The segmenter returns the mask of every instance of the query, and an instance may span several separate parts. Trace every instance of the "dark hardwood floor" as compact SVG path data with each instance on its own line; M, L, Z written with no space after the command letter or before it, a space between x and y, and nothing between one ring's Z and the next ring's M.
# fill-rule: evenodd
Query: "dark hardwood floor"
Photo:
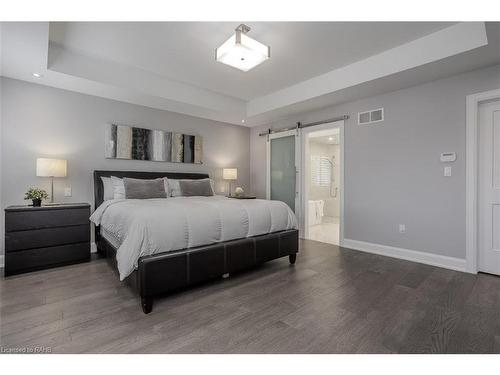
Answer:
M0 281L1 325L0 345L4 348L46 346L56 353L500 353L500 277L485 274L473 275L369 254L311 241L301 241L301 251L294 266L290 266L286 257L251 271L156 300L152 314L142 314L139 300L130 289L120 282L103 258L82 264L11 277Z

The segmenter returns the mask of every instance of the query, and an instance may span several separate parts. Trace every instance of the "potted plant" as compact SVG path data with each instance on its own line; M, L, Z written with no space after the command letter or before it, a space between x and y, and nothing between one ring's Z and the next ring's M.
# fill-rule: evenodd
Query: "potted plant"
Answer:
M48 198L48 194L45 190L31 187L25 194L25 198L23 199L27 200L31 199L34 207L40 207L42 199L46 199Z

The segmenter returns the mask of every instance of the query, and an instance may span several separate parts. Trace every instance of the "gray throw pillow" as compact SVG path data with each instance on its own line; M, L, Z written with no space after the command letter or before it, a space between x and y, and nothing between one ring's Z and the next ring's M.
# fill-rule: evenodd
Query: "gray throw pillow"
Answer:
M213 192L211 184L209 179L205 179L201 180L179 180L180 189L183 196L213 196Z
M103 200L105 201L114 199L114 190L112 182L111 177L101 177L101 178L103 185Z
M163 178L153 179L145 179L123 178L123 180L125 191L125 199L140 199L161 198L165 198L167 197L165 189L164 182Z

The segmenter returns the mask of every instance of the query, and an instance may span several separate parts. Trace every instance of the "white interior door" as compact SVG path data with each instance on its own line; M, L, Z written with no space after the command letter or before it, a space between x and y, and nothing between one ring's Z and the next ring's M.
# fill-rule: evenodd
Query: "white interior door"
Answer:
M479 260L478 258L479 271L500 275L500 101L481 104L479 111L479 128L478 203L478 234Z
M298 130L291 130L268 135L267 146L267 170L266 187L267 199L278 200L282 201L288 204L293 211L299 216L298 191L298 171L297 167L300 155L297 151L298 139Z

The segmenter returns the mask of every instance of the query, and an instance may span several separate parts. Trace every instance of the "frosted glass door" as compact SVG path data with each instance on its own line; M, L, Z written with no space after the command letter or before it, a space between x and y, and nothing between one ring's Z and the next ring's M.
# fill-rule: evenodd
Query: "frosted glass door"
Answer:
M290 135L277 138L272 138L269 140L270 144L270 162L270 175L269 198L272 200L279 200L288 204L291 209L295 212L296 184L296 170L295 163L296 139L295 135Z

